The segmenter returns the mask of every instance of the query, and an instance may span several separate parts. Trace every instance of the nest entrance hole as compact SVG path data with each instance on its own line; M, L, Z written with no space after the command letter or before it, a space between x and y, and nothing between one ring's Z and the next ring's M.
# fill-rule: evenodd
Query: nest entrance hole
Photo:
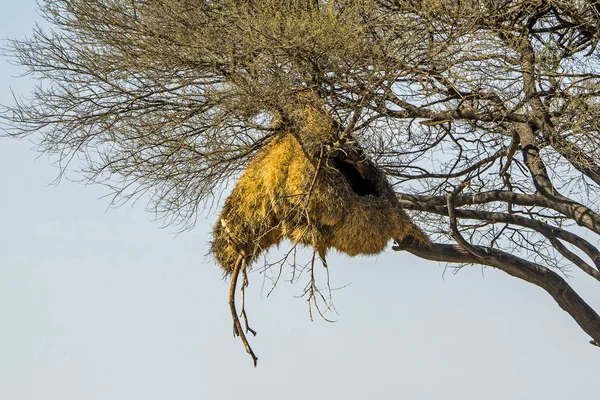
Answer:
M363 196L371 195L376 197L380 195L375 184L370 180L365 178L353 164L343 159L340 154L337 154L331 158L335 167L344 177L350 186L353 192L362 197Z

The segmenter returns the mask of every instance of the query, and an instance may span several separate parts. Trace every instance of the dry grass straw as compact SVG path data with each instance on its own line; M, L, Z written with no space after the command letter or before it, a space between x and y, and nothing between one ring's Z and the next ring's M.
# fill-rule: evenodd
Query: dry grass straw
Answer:
M314 95L306 91L284 110L286 117L281 123L281 127L271 141L250 163L227 199L213 232L212 252L226 273L232 275L229 302L234 324L234 334L239 335L256 366L257 358L249 345L241 325L235 305L236 284L241 271L243 278L241 288L242 297L241 316L244 320L246 332L255 333L248 325L244 308L244 290L247 285L246 267L262 252L286 238L293 243L313 247L323 261L329 249L334 249L352 256L381 253L391 239L399 241L408 238L423 242L429 241L401 208L391 187L382 171L366 157L360 147L350 137L342 138L332 119Z
M323 258L329 249L334 249L352 256L363 254L376 254L383 251L390 239L400 240L410 237L423 242L429 241L401 208L386 177L351 139L337 144L339 131L323 107L312 96L308 95L290 107L290 122L286 122L274 138L250 163L225 203L213 232L214 238L212 250L223 269L230 274L241 251L245 252L248 264L262 252L286 238L292 242L314 247ZM354 186L349 180L348 175L354 175ZM376 192L369 196L363 192Z

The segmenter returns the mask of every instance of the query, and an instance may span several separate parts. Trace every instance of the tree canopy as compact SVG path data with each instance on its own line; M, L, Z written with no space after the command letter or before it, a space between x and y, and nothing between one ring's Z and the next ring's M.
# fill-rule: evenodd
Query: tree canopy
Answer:
M295 93L308 89L315 92L337 124L356 138L367 153L388 176L402 205L435 243L430 247L408 241L393 247L427 259L458 264L479 264L493 267L545 289L593 340L600 344L600 317L561 276L575 269L600 282L600 213L597 194L600 187L600 2L595 0L288 0L42 0L39 6L50 28L38 28L26 39L10 41L5 53L40 81L31 93L4 107L1 116L7 136L36 138L38 150L57 155L60 168L78 167L87 180L110 186L116 204L149 194L151 209L168 222L192 226L199 207L209 206L276 133L277 119Z

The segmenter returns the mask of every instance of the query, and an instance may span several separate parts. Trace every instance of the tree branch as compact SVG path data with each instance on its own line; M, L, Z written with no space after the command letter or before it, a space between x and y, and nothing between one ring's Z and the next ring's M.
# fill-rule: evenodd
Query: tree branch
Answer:
M529 194L521 194L509 191L495 190L480 193L457 196L454 201L457 207L464 205L475 204L483 204L495 202L501 202L513 205L539 207L552 209L572 219L579 225L585 227L600 235L600 215L585 206L571 200L551 199L537 193L533 195ZM445 206L447 201L446 196L435 196L404 194L399 194L399 199L409 201L412 203L422 203L428 207L435 206Z
M425 245L412 241L397 241L397 245L392 248L397 251L407 251L418 257L434 261L453 263L476 264L481 264L493 267L503 271L513 276L538 286L548 292L563 310L567 312L588 335L592 338L594 343L600 343L600 317L558 274L543 266L523 259L502 251L482 246L473 246L482 257L476 257L457 245L435 243L431 245Z
M567 258L578 266L587 274L600 281L600 253L594 245L584 239L573 233L538 220L523 217L518 215L467 209L454 209L454 215L458 218L514 225L520 226L531 229L539 233L545 237L555 245L554 241L563 240L575 246L587 255L593 262L597 269L595 269L583 261L576 263L561 252ZM435 206L437 207L430 207L403 199L399 201L404 209L423 211L445 216L450 214L447 207Z

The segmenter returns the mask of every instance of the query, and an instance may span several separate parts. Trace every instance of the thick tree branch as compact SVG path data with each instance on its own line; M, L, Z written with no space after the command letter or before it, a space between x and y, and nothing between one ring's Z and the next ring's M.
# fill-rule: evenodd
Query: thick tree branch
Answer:
M556 130L552 122L547 108L540 99L536 87L535 64L535 54L528 36L523 33L519 47L522 57L521 61L524 92L533 111L533 118L530 119L530 123L533 123L536 129L540 130L547 140L557 152L567 160L578 170L597 184L600 185L600 167L593 158L587 155L579 147L562 137ZM523 146L533 146L537 147L533 135L526 137L526 143L522 142ZM527 130L522 126L517 127L520 133L524 132ZM526 136L521 136L522 141Z
M579 249L589 257L597 268L592 267L583 261L576 263L564 254L566 258L573 262L587 274L600 281L600 253L594 245L584 239L573 233L538 220L523 217L518 215L478 210L460 209L455 209L454 212L456 218L480 221L487 221L491 223L497 223L514 225L524 227L536 231L552 242L560 239L573 245ZM447 207L438 206L430 207L404 199L400 201L403 208L410 210L415 210L433 213L440 215L450 215Z
M471 204L483 204L495 202L501 202L513 205L539 207L552 209L572 219L579 225L585 227L600 235L600 215L586 207L578 203L571 201L565 201L557 199L550 199L538 193L533 195L527 194L519 194L511 191L493 190L485 192L467 195L460 195L455 198L455 204L457 207ZM400 200L405 200L415 203L422 203L428 206L445 206L447 200L445 196L435 196L404 194L399 194Z
M408 241L404 242L400 241L392 248L397 251L407 251L421 258L434 261L453 263L474 264L482 264L502 270L510 275L534 284L548 292L563 310L567 312L588 335L592 338L594 343L600 343L600 316L568 285L566 281L557 274L544 266L528 261L502 251L482 246L473 246L482 257L476 257L456 245L435 243L430 246Z
M494 122L498 123L503 121L527 123L531 121L531 117L513 112L478 112L472 108L462 107L453 110L443 111L437 111L421 106L417 106L398 98L395 94L390 92L386 97L386 99L402 109L400 110L393 110L387 109L385 113L387 117L400 119L417 118L425 118L434 121L445 121L468 120L486 122Z

